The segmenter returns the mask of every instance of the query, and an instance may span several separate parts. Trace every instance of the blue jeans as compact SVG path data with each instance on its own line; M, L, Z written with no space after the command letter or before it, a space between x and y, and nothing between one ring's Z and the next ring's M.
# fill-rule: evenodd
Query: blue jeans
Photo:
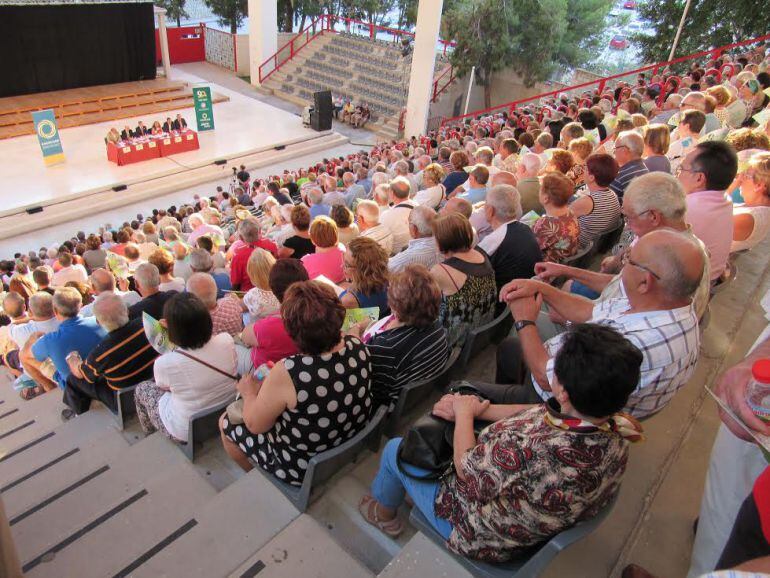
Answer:
M600 295L600 293L588 287L577 280L573 280L570 290L570 293L580 295L592 300L596 300Z
M414 503L430 524L444 539L448 539L452 531L452 526L450 522L444 519L437 517L434 511L434 502L439 489L439 481L421 481L411 478L400 471L397 464L397 451L402 438L393 438L385 446L381 460L380 468L372 485L372 495L379 503L388 508L397 509L403 502L407 492ZM427 471L416 467L405 465L406 470L416 476L425 475Z

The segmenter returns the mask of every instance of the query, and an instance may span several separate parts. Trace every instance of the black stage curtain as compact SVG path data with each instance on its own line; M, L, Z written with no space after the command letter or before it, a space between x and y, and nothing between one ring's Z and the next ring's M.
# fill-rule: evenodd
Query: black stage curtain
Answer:
M3 64L0 74L0 97L156 78L153 3L107 3L78 5L44 5L0 6L0 60Z

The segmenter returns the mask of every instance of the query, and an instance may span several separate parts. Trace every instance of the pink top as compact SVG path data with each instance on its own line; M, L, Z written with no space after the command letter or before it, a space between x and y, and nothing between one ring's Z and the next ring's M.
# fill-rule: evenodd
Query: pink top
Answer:
M732 202L728 199L723 191L702 191L688 194L686 198L687 211L686 220L692 227L692 231L705 244L710 256L711 281L721 276L725 269L729 255L733 236L733 211Z
M344 280L343 263L344 252L339 246L324 252L318 252L303 256L301 260L311 280L322 274L334 283L340 283Z
M257 321L253 326L253 332L257 340L258 345L251 350L251 358L255 368L270 361L275 363L288 356L299 353L297 347L287 332L279 314L274 314Z

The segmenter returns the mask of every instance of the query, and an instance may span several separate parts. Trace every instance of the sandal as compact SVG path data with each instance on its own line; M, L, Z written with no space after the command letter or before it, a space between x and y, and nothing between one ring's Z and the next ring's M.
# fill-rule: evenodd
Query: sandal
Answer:
M376 527L384 533L392 538L396 538L402 533L404 528L402 522L397 518L390 520L380 520L377 511L377 501L370 495L364 495L359 504L359 511L365 520L370 524Z
M46 392L41 386L35 386L33 387L26 387L19 392L20 397L25 400L30 400Z

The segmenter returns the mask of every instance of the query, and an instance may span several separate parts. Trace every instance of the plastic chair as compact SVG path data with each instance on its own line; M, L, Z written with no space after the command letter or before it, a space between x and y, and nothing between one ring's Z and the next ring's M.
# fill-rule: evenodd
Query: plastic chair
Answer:
M448 554L452 556L474 576L482 578L536 578L542 574L551 562L560 552L576 542L586 537L596 530L611 512L617 500L617 493L608 504L591 519L577 524L553 537L528 557L508 562L497 564L486 563L455 555L447 550ZM412 508L410 519L411 524L437 544L445 547L445 542L442 536L432 528L418 508Z
M182 451L190 461L194 461L195 443L199 443L217 436L219 432L218 420L228 405L234 401L234 397L213 407L202 410L197 412L191 416L188 421L188 438L186 444L178 444Z
M507 306L504 311L500 314L495 319L488 323L470 331L465 339L460 356L455 368L458 371L463 371L467 366L471 359L490 344L494 342L497 336L496 332L500 327L511 315L510 309Z
M381 406L377 410L365 428L351 439L336 447L313 456L309 461L302 485L298 487L283 482L273 475L257 466L258 470L289 499L300 512L305 512L309 505L313 488L326 481L348 464L353 462L360 452L366 448L375 453L379 451L383 425L387 410L386 406Z
M596 243L597 247L597 253L605 253L611 249L619 240L625 226L625 221L621 217L615 227L601 236Z
M563 264L583 269L586 268L593 254L592 252L594 245L593 241L590 241L585 247L581 249L574 255L564 260Z
M436 376L429 379L407 384L402 388L394 409L390 413L384 427L384 435L389 438L395 437L399 423L404 414L428 396L430 392L437 389L443 390L448 383L448 376L450 371L459 357L461 349L456 346L452 351L442 371Z
M136 387L135 385L115 391L116 407L116 413L113 413L113 417L116 419L119 429L123 430L126 419L137 412L136 411L134 396L134 391Z

